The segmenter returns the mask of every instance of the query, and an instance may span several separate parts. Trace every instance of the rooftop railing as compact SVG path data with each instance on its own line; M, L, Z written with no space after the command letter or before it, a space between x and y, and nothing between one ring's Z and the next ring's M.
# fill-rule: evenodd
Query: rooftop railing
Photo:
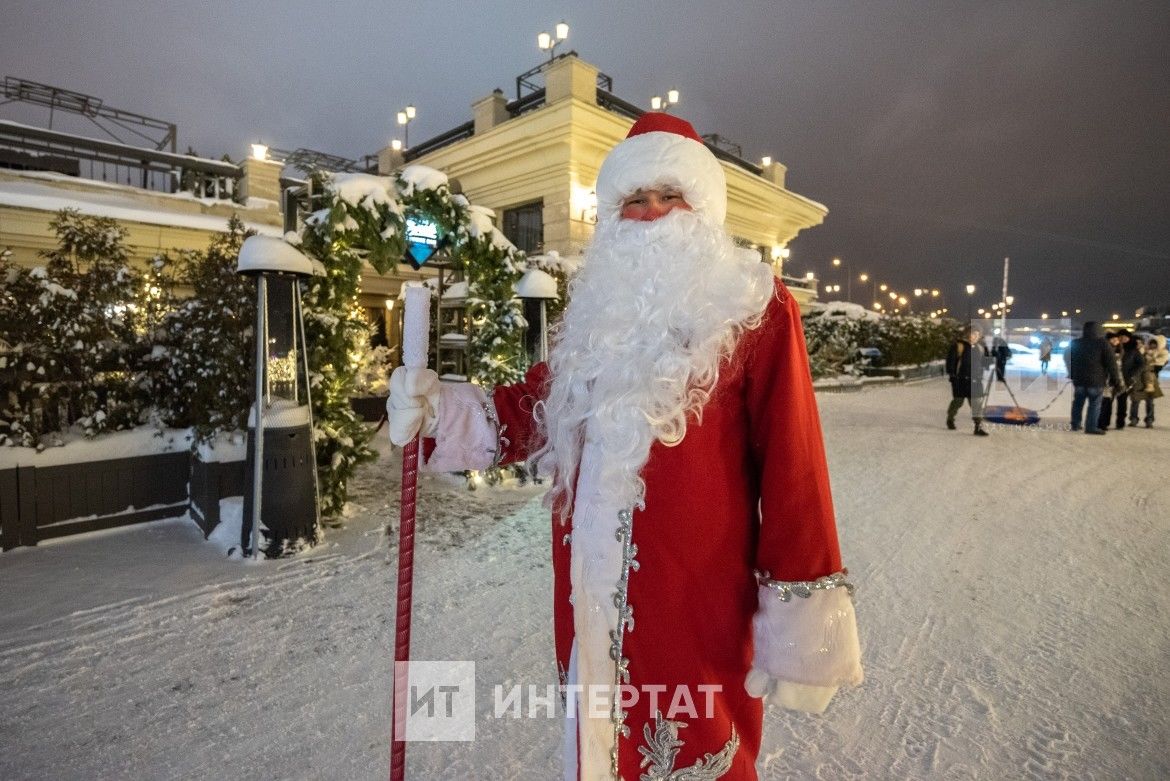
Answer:
M0 120L0 168L51 171L95 180L129 185L164 193L189 192L200 198L231 199L242 170L232 162L212 160L97 139Z

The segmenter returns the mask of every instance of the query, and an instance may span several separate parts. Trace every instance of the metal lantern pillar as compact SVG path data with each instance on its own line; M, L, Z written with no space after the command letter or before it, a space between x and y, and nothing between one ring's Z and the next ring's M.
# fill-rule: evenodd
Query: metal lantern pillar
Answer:
M537 363L548 359L547 301L559 299L556 280L549 274L534 266L530 266L515 286L517 296L526 302L531 301L537 304L539 312L538 319L539 324L536 359Z
M319 500L306 345L299 280L313 274L312 262L295 248L280 239L256 235L246 239L240 251L237 272L257 277L255 401L249 417L248 471L240 545L256 560L262 548L261 530L266 531L268 555L278 555L303 540L316 541L319 528Z

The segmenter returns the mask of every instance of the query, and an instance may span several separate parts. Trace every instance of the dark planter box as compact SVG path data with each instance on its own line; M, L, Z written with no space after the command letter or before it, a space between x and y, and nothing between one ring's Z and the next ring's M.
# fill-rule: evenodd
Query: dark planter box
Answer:
M224 462L213 462L205 463L196 456L191 457L190 490L190 503L191 517L207 537L220 522L220 500L226 497L243 495L246 483L245 462L241 460Z
M386 413L386 408L387 396L365 396L361 397L350 397L351 406L364 422L380 422Z
M190 453L181 452L40 467L22 466L0 471L0 544L5 550L56 537L177 516L185 512L188 505L187 485L190 471Z

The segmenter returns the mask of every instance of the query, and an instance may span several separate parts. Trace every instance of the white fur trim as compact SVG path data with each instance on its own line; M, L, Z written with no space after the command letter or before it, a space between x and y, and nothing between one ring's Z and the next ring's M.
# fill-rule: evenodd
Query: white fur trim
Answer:
M481 387L468 383L440 383L438 388L437 423L434 434L437 445L423 468L427 472L448 472L468 469L477 470L487 469L493 464L498 444L498 430L485 413L484 406L490 401Z
M610 152L601 166L596 185L599 222L617 219L622 199L636 191L663 185L678 186L693 210L716 224L723 224L727 209L726 180L722 165L706 146L689 138L671 132L655 131L625 139Z
M576 657L575 682L584 686L586 694L591 686L613 687L616 666L610 656L610 633L618 624L618 614L613 598L622 570L622 543L618 534L618 512L625 508L613 501L613 494L602 480L603 454L597 444L590 440L584 445L573 517L570 574L572 586ZM610 758L614 743L613 725L607 711L601 718L591 715L588 705L579 704L577 728L580 748L580 779L610 779Z
M760 671L777 680L820 687L860 684L863 678L855 615L851 599L845 587L816 591L807 597L796 597L783 602L774 590L762 585L758 591L759 608L753 618L754 650L753 671Z

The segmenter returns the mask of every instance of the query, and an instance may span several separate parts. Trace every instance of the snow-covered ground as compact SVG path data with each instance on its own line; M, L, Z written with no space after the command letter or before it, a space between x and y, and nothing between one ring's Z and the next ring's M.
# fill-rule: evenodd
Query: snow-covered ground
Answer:
M1170 676L1170 594L1163 581L1170 564L1170 428L1135 429L1093 438L1063 430L1071 390L1056 400L1039 429L994 428L988 439L942 427L949 386L936 382L820 397L845 558L854 577L867 680L860 688L840 693L822 717L770 711L760 765L762 778L991 779L1043 778L1154 779L1170 777ZM356 480L351 518L308 555L259 565L226 560L186 519L74 538L0 554L0 779L377 779L386 777L396 546L384 527L397 519L398 459L387 453ZM416 564L414 656L419 659L469 659L477 662L477 739L472 743L409 744L410 779L549 779L558 776L559 720L492 718L491 686L551 683L549 527L535 487L473 492L434 477L422 486ZM1060 389L1024 391L1035 409Z

